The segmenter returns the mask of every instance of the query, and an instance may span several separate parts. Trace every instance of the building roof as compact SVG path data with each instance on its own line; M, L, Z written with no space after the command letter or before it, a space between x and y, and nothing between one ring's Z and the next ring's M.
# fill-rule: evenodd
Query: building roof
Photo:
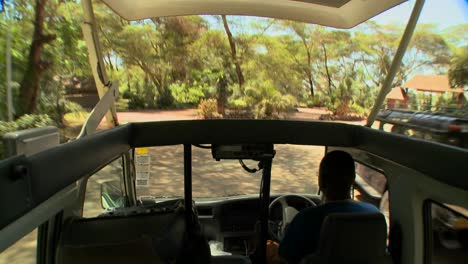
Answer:
M464 92L463 88L452 88L450 87L448 75L416 75L411 79L405 83L404 83L402 87L407 88L411 88L420 91L440 93L449 92L460 93Z
M387 94L386 99L390 99L402 101L405 101L405 96L404 98L403 92L401 87L395 87Z
M353 0L201 0L131 0L101 0L119 15L128 20L140 20L144 18L190 15L241 15L267 17L292 20L305 22L340 28L351 28L407 0L381 0L375 1Z

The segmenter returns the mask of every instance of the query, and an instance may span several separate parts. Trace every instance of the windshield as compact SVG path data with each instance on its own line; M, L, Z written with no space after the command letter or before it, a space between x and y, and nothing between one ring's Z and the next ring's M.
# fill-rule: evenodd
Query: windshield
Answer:
M276 119L348 122L359 125L364 124L388 72L413 3L403 3L349 30L343 30L299 22L268 18L214 15L167 17L128 22L117 15L104 4L97 0L94 6L105 69L109 80L120 90L115 104L118 123L171 120L214 119ZM11 3L7 1L0 26L8 37L2 38L0 54L6 74L0 74L1 118L5 122L0 124L1 135L18 130L53 125L60 129L60 142L64 143L77 137L81 127L99 99L92 70L96 68L96 64L90 66L85 38L82 31L82 9L80 1L61 1L44 6L46 16L38 17L28 1ZM467 121L466 76L467 14L468 6L465 1L454 1L444 5L439 1L427 1L412 40L392 85L395 89L388 95L383 108L445 113L466 118L438 126L438 118L396 124L401 120L409 120L402 114L395 112L391 119L380 116L382 130L414 136L466 148ZM31 37L37 24L47 40L31 46ZM104 119L96 130L109 129L113 123ZM15 151L0 148L3 159ZM433 127L445 127L443 131L431 132ZM28 60L43 57L39 62Z
M194 198L210 198L253 194L258 195L260 191L261 171L254 173L249 173L242 168L238 160L225 160L217 161L213 159L210 149L204 149L192 147L192 181ZM184 197L183 145L159 147L145 148L136 149L135 154L137 176L136 183L138 198ZM324 147L291 145L275 145L276 154L273 161L271 189L271 193L318 193L317 173L320 161L324 154ZM250 168L257 168L257 162L245 159L244 163Z

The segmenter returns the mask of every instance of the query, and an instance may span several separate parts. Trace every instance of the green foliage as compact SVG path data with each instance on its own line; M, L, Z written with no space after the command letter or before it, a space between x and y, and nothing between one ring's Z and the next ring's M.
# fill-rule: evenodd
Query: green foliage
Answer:
M158 18L129 22L120 18L99 1L94 4L104 59L111 80L119 82L123 99L118 109L132 110L177 107L193 107L198 105L202 118L219 118L221 112L226 118L234 111L257 118L277 118L290 112L298 105L313 107L326 107L338 115L350 115L365 116L373 105L377 92L384 80L396 51L402 28L390 25L379 25L374 22L367 22L352 31L335 30L316 25L270 19L264 19L261 24L250 25L244 18L228 17L237 54L233 56L221 19L213 21L200 16ZM40 86L38 112L47 114L58 125L62 124L64 114L82 109L64 99L66 92L63 80L75 76L90 77L91 72L81 28L82 9L79 1L47 1L45 32L56 35L56 39L44 48L43 59L53 63L44 73ZM466 46L466 25L451 29L442 35L431 25L419 25L402 63L402 67L392 85L397 86L419 71L434 73L445 73L451 57L450 74L453 86L466 86ZM0 14L0 30L5 33L8 25L12 33L13 83L18 83L23 77L33 30L34 12L31 0L20 0L11 5L14 14L10 27L6 22L5 13ZM238 87L239 78L234 62L238 62L245 79L244 86ZM0 74L0 97L5 98L5 74ZM0 118L6 119L5 100L0 101ZM434 98L432 103L442 104L451 102L445 97L438 101ZM0 49L0 64L4 65L5 49ZM421 95L420 101L427 104L430 100ZM5 47L5 38L0 38L0 46Z
M35 128L47 126L54 125L54 123L52 119L48 116L44 114L40 114L36 115L24 115L15 121L17 125L17 129L20 130L32 128Z
M255 118L260 119L264 119L279 118L281 114L287 113L293 110L297 102L294 97L290 95L284 96L276 96L270 97L263 99L255 105Z
M202 99L199 104L198 107L198 115L203 119L212 119L219 118L220 116L217 111L217 103L216 99Z
M434 105L437 107L456 107L457 105L457 100L456 98L457 94L447 93L445 93L441 95L436 96L438 97L434 99L435 103Z
M129 93L128 96L129 101L128 102L128 108L131 110L141 110L146 108L146 104L144 98L138 95L139 94Z
M297 104L297 100L295 96L288 94L283 94L279 92L271 81L258 81L254 82L251 82L246 85L244 97L238 103L245 102L249 106L253 108L255 118L259 119L268 118L279 118L281 114L284 114L292 111Z
M64 94L65 96L64 81L61 79L57 81L54 80L49 82L46 82L41 93L41 95L38 101L37 112L44 114L48 116L54 121L55 125L59 127L63 126L63 120L66 113L72 113L83 112L84 110L80 105L71 101L65 99Z
M0 121L0 137L9 132L13 132L18 130L22 130L31 128L35 128L47 126L54 125L54 121L48 116L44 114L37 115L24 115L18 119L14 121L10 122Z
M322 92L317 92L312 98L309 94L305 99L306 105L308 107L325 107L330 104L330 99L327 95Z
M203 91L204 89L202 87L198 86L194 87L190 87L184 83L172 83L169 88L171 92L177 106L194 106L198 105L201 99L205 97L205 95Z
M364 118L370 113L370 109L369 108L365 108L360 105L356 103L352 103L349 108L351 113L353 113L359 117Z
M229 107L235 109L245 109L249 106L245 99L239 98L228 101L228 105Z
M452 60L450 64L449 75L450 83L452 87L464 87L468 86L468 50L467 52L468 47L464 47L463 51L460 52L460 54L455 56Z

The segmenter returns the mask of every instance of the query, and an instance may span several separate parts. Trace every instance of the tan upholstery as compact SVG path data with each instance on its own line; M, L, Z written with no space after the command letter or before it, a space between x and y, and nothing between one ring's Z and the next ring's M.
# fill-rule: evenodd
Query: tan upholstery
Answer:
M149 263L186 263L186 259L190 259L192 263L210 263L209 243L200 236L195 234L188 240L183 211L153 212L126 216L111 216L87 219L76 219L65 225L57 250L56 259L56 264L73 264L84 263L89 264L118 263Z
M321 232L319 244L316 253L305 257L300 264L316 264L329 263L352 264L369 264L392 263L391 259L386 250L387 229L385 219L383 215L379 213L338 213L327 216L324 221Z
M146 264L163 263L154 251L152 247L152 239L149 237L128 241L109 243L105 244L83 245L70 245L62 247L59 254L56 259L57 263L101 263L124 264L133 263Z

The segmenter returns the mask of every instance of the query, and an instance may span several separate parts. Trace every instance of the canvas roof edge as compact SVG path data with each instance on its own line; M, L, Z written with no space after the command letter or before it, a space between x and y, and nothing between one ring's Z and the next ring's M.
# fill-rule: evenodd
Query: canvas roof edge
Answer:
M123 18L129 20L140 20L155 17L160 17L194 15L235 15L265 17L284 19L316 24L338 28L351 28L407 0L385 0L373 1L351 0L240 0L206 0L202 1L194 0L175 0L171 1L159 0L136 0L132 1L120 0L101 0L117 14Z

